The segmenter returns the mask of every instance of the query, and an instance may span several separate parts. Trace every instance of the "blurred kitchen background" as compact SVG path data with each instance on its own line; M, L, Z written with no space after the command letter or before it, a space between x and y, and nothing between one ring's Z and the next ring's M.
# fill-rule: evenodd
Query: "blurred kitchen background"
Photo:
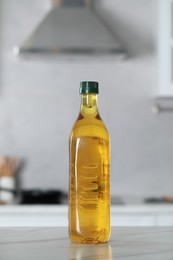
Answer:
M93 1L95 11L99 16L112 31L123 50L122 54L102 55L57 55L16 55L18 50L15 46L20 45L33 32L40 22L58 2L49 0L0 0L0 153L2 161L5 155L13 159L13 175L16 169L22 164L19 175L20 190L62 191L68 193L68 140L71 128L78 115L80 105L79 82L85 80L91 80L100 82L99 107L100 113L110 133L112 153L111 158L111 187L112 197L127 198L158 199L165 196L171 199L173 195L173 102L170 95L166 93L167 98L160 96L158 67L159 61L158 49L159 33L159 15L158 0L97 0ZM17 184L8 184L5 189L15 189ZM7 172L4 176L10 176Z

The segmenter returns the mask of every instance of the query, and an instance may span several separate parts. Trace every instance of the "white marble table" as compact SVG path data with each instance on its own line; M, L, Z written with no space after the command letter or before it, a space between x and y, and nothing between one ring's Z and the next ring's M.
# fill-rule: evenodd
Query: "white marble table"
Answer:
M30 259L35 260L64 260L68 259L73 260L92 260L97 259L102 260L122 259L155 260L173 260L173 228L147 227L113 227L110 241L108 244L90 245L83 245L73 244L69 241L66 227L61 227L28 228L21 227L23 228L6 228L0 227L0 260L26 260Z

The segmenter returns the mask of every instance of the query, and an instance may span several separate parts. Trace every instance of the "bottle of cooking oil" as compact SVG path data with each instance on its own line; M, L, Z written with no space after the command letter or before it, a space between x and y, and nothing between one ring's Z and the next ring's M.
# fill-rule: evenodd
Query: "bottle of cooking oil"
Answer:
M97 82L89 81L85 81L80 84L81 103L80 112L77 120L75 123L71 132L69 146L70 173L69 188L69 235L72 242L86 244L103 243L108 241L110 236L110 140L108 132L98 112L97 95L99 92L99 87Z

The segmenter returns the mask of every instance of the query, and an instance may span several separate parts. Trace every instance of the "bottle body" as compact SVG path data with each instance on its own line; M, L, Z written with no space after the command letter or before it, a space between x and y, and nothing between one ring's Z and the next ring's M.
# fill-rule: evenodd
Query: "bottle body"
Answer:
M72 242L81 243L103 243L108 241L110 236L110 140L108 132L98 113L97 108L93 110L93 100L94 96L91 94L87 102L88 107L82 107L78 118L71 132L69 149L70 157L69 203L69 235ZM88 98L87 94L84 98Z

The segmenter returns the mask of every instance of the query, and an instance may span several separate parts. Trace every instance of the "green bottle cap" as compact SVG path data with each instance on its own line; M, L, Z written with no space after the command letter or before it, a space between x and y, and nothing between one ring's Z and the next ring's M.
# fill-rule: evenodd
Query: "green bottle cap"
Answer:
M79 89L80 94L98 94L99 92L99 86L98 82L90 81L84 81L80 83L80 91Z

